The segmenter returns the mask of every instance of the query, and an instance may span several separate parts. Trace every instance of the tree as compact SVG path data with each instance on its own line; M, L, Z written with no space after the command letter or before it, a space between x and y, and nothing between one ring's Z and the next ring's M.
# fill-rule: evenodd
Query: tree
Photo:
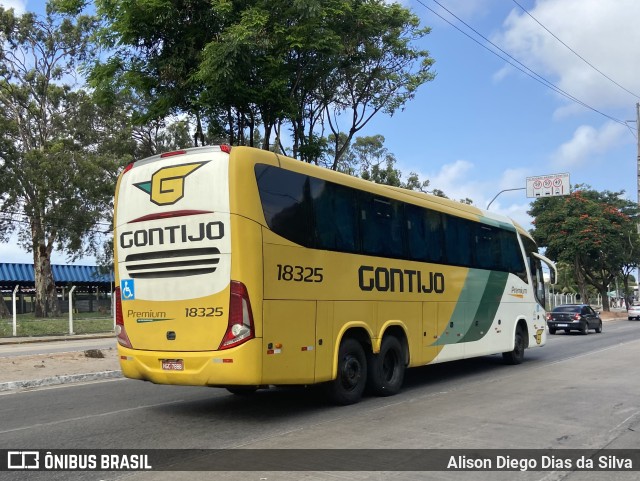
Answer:
M395 167L396 158L384 145L385 140L384 136L378 134L373 136L359 137L345 150L338 165L338 171L362 178L376 183L405 188L405 189L425 192L429 184L428 180L420 181L418 174L411 172L406 181L402 182L402 172ZM328 146L326 150L327 162L331 163L334 157L333 146L335 142L332 134L326 142ZM343 136L343 141L346 136L339 134Z
M106 60L95 60L88 79L103 100L111 98L118 92L124 91L132 97L133 119L137 125L147 125L162 121L174 114L186 114L194 126L194 145L204 145L206 136L202 118L207 114L207 108L201 104L203 86L196 76L204 47L221 30L225 8L231 8L232 2L218 2L218 11L209 0L187 0L168 2L113 2L109 0L95 0L97 13L105 22L99 36L101 45L111 52Z
M621 248L623 259L623 264L620 274L622 281L624 292L623 298L625 303L624 307L628 308L629 299L633 292L629 282L636 279L632 274L640 265L640 236L637 235L637 231L631 231L626 233L628 239L622 241Z
M587 284L592 285L602 296L604 310L610 310L607 293L609 285L631 259L638 259L638 249L629 249L629 245L636 246L638 241L637 226L638 208L635 203L621 198L623 192L595 191L586 186L576 186L576 190L567 196L539 198L534 201L529 214L534 217L535 229L531 232L539 245L546 248L546 255L553 260L570 263L573 267L575 278L579 285L584 302L588 302Z
M139 121L160 120L169 115L185 114L192 120L199 142L208 142L206 132L218 136L224 132L230 144L255 145L255 130L261 129L262 148L269 150L274 142L277 149L304 161L318 163L326 152L325 129L334 133L333 158L330 167L334 169L356 133L380 111L392 115L414 96L418 87L434 78L431 68L433 61L426 51L412 45L428 34L429 29L419 27L419 19L406 8L378 0L251 0L244 2L212 2L205 0L178 0L171 2L113 2L109 0L96 0L98 11L106 22L101 38L104 45L116 49L108 61L95 63L91 79L98 90L129 89L140 96L154 99L139 114ZM348 128L340 129L339 124L347 120ZM289 128L291 143L285 140Z
M573 264L571 264L561 261L556 263L557 274L556 283L553 288L563 294L573 294L579 292L576 289L577 283L574 278L574 270Z
M84 1L49 1L44 18L31 13L16 17L13 11L0 7L0 124L4 134L0 146L0 206L5 215L0 222L0 235L6 240L10 232L17 231L20 244L33 254L35 275L35 316L47 317L59 315L56 291L51 268L51 253L56 248L73 259L95 250L97 242L109 226L95 228L110 212L117 167L120 160L115 153L122 153L131 142L125 116L117 114L116 106L98 107L91 95L74 84L76 71L92 54L91 36L96 26L95 18L81 13Z
M339 124L347 118L346 140L350 141L380 111L392 115L414 97L418 87L436 77L431 68L434 62L428 51L415 48L412 44L422 39L430 32L430 28L419 28L419 18L398 3L387 4L375 1L343 2L345 14L340 20L339 36L342 48L339 54L338 66L327 80L332 95L324 102L328 126L335 137L342 131ZM342 147L336 145L333 170L346 148L344 143Z

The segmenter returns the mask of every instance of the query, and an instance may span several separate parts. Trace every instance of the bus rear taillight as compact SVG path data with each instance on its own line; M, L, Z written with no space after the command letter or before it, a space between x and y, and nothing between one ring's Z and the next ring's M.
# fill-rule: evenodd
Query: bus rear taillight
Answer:
M228 318L228 326L226 332L220 345L219 350L228 349L239 345L255 337L254 324L249 296L246 288L243 283L231 280L229 313Z
M134 162L132 162L125 166L125 167L121 173L121 175L123 175L132 169L134 165Z
M187 153L185 150L177 150L179 151L166 152L161 154L160 157L160 158L164 158L179 155L183 155Z
M116 314L116 325L115 330L118 342L122 347L132 348L131 343L127 335L126 330L124 324L124 320L122 307L121 292L120 287L116 287L114 291L114 295L116 296Z

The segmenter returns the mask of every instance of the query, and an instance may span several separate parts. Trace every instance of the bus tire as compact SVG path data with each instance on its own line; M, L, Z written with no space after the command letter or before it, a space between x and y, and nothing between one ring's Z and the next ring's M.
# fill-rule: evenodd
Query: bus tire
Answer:
M345 405L354 404L360 401L367 381L367 367L366 356L363 347L356 339L350 338L346 338L341 342L338 354L337 372L336 379L328 383L328 395L333 402L340 405Z
M398 338L392 335L388 335L383 338L379 354L369 356L368 373L368 386L374 394L381 396L389 396L397 394L400 390L403 384L405 369L405 361L404 350L401 343Z
M502 353L503 359L505 363L513 365L521 364L524 359L525 343L525 339L523 330L521 326L517 326L514 339L514 347L512 351Z

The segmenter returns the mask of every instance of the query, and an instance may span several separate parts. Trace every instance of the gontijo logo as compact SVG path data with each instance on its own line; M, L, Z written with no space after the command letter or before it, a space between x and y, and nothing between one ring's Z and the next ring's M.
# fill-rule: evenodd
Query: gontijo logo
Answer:
M165 167L158 170L153 174L150 181L133 184L138 188L150 195L150 201L158 205L171 205L184 197L184 190L185 178L207 162L197 162L169 167Z

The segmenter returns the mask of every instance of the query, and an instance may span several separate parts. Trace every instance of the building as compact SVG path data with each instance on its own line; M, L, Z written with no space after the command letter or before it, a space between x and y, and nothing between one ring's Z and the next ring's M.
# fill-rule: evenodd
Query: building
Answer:
M61 312L68 312L68 294L72 287L76 286L73 293L73 308L78 312L93 312L98 311L111 312L111 294L114 288L114 278L113 273L103 274L97 266L57 265L52 266L54 280L58 294L60 308ZM11 298L14 290L18 285L16 309L19 314L33 311L35 292L34 264L0 263L0 292L11 312L12 306Z

